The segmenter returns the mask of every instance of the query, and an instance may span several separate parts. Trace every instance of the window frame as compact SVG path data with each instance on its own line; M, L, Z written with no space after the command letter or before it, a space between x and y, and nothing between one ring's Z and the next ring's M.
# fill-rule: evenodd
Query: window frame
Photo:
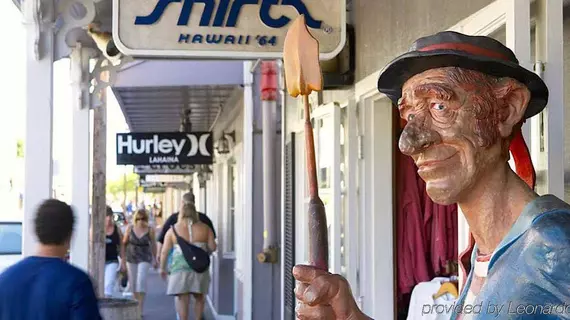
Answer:
M242 166L241 151L242 147L241 143L235 146L223 159L223 167L221 180L222 186L221 190L222 206L222 228L223 232L222 241L222 257L225 259L234 259L242 253L245 243L240 234L243 233L244 223L240 218L243 204L241 187L242 178L242 174L241 170ZM230 179L230 170L233 170L233 183ZM231 201L231 193L233 189L233 207ZM233 226L232 228L230 216L233 215Z

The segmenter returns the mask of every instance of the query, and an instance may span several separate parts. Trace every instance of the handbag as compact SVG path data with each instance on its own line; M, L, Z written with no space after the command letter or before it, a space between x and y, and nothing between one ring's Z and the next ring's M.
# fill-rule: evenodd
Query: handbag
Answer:
M173 224L171 227L175 235L182 252L185 259L188 264L195 272L200 273L207 271L210 265L210 257L208 252L199 247L192 244L179 236L175 229ZM189 238L192 239L192 233L191 222L188 226Z

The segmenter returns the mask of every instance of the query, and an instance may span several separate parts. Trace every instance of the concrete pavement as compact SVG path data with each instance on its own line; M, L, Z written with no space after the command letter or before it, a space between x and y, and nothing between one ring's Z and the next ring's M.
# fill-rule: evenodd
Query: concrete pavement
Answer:
M174 297L166 295L166 282L161 279L157 271L153 269L149 270L148 278L147 293L143 313L143 319L154 320L176 320L176 315L174 303ZM205 315L204 319L209 320L215 320L207 306L206 307ZM191 303L190 319L194 320L193 313L193 306Z

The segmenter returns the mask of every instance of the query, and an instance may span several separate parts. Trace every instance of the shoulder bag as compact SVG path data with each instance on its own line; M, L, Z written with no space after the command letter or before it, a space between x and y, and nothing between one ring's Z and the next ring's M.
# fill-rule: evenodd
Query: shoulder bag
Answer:
M175 229L173 224L172 229L175 235L184 257L186 261L191 268L198 273L202 273L208 270L210 263L210 257L208 252L199 247L192 244L179 236ZM189 238L192 239L192 223L188 223L188 228Z

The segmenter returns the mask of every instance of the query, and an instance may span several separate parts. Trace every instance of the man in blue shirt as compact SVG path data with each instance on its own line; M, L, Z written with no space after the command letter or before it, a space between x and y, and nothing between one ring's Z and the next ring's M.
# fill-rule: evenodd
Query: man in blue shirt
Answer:
M0 276L0 319L39 320L65 319L90 320L101 320L97 300L91 280L86 273L64 261L65 256L69 249L75 220L72 208L63 202L53 199L43 201L37 210L35 220L35 233L39 241L37 253L33 256L28 257L7 269Z

